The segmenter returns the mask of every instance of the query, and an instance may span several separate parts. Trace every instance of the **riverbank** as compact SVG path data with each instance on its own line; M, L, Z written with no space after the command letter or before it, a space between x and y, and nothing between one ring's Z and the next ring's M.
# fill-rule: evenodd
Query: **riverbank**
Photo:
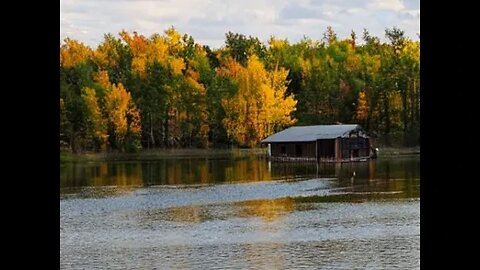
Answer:
M60 162L96 161L110 161L119 160L123 161L128 160L153 160L161 158L174 158L197 157L223 157L228 156L239 157L243 157L251 155L267 155L267 148L263 148L243 149L239 148L219 149L199 149L193 148L191 149L159 149L143 150L137 153L121 153L117 152L103 153L84 153L76 154L63 150L60 151Z
M378 155L381 156L390 156L403 155L407 155L420 154L420 146L415 146L417 147L382 147L384 148L379 147L379 150Z
M238 148L220 149L197 149L163 149L143 150L137 153L121 153L117 152L103 153L84 153L74 154L67 150L60 150L60 162L104 161L113 161L117 160L121 161L132 160L153 160L161 158L209 157L224 157L226 156L239 158L251 155L267 155L268 151L267 148L242 149ZM379 148L379 157L384 156L411 155L414 154L420 154L420 146L416 147L391 147Z

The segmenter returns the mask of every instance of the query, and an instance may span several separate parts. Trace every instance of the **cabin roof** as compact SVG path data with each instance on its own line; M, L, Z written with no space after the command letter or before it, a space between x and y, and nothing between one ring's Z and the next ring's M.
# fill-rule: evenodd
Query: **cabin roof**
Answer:
M306 142L315 141L321 139L333 139L341 137L348 137L350 132L354 131L358 129L362 131L361 134L362 137L367 137L360 125L354 124L342 124L340 125L323 125L301 126L294 126L272 135L263 140L262 143L287 142Z

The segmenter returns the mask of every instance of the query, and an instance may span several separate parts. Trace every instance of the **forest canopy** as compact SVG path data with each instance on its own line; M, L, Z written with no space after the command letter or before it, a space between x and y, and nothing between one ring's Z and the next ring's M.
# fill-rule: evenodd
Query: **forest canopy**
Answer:
M271 37L265 44L255 37L230 32L225 34L225 45L217 49L197 43L192 36L180 33L172 27L162 33L146 37L137 33L120 32L117 36L106 34L102 42L94 49L77 40L66 38L60 46L60 145L75 152L92 151L109 151L134 152L141 149L183 147L222 147L234 145L240 147L256 147L265 137L293 125L309 125L346 123L358 123L382 145L419 145L420 107L420 41L411 41L399 28L385 29L386 43L364 30L360 41L355 31L347 38L339 39L331 27L326 28L323 40L312 40L306 37L297 43Z

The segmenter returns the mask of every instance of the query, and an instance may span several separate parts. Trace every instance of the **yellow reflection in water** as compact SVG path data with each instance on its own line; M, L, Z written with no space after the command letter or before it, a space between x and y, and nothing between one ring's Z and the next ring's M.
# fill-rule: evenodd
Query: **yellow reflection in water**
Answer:
M110 169L107 163L101 163L94 171L92 177L92 181L93 185L98 187L109 186L117 186L117 192L122 192L132 190L137 188L143 185L143 180L142 169L140 163L130 163L116 164L113 170L111 166Z
M275 239L283 239L286 232L284 228L289 225L281 219L286 215L295 211L295 203L293 199L287 198L282 199L248 201L237 204L240 208L240 216L249 218L254 217L260 217L264 222L260 224L258 233L263 234L265 239L271 239L265 243L246 245L242 251L242 256L250 259L247 261L252 263L251 267L255 268L259 265L253 265L254 262L262 261L262 266L268 269L284 269L285 259L279 251L285 247L283 243L275 241Z
M255 158L246 158L248 159L236 160L234 166L230 166L225 168L225 178L227 181L234 182L232 181L239 182L264 181L272 180L271 174L268 167L268 163L263 160Z
M286 214L291 213L295 210L295 203L293 199L289 198L283 198L285 199L268 200L264 200L248 201L240 203L239 206L241 206L240 215L244 217L261 217L264 221L269 222L273 222L281 217Z

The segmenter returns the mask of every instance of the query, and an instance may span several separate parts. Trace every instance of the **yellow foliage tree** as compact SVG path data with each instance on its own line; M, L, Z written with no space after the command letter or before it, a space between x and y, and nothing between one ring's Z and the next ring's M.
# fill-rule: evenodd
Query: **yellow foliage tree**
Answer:
M252 147L256 145L264 138L273 133L275 129L293 124L295 120L291 118L290 113L295 110L296 101L294 100L293 96L285 97L286 86L288 83L286 79L288 72L284 69L277 70L269 73L265 69L263 65L256 56L252 56L248 61L247 67L244 68L233 60L229 60L224 68L219 71L220 73L231 77L238 81L239 87L237 93L232 97L221 100L226 113L223 123L227 131L228 136L240 145Z
M121 38L127 43L131 50L133 57L131 66L133 71L135 71L142 79L146 79L146 71L147 65L157 62L171 69L173 74L180 75L185 68L185 64L183 59L176 56L182 50L181 36L173 27L165 31L166 36L162 37L155 35L148 39L142 35L138 35L136 31L131 36L127 31L122 31L120 34Z
M93 53L92 49L82 43L72 39L66 38L63 44L60 49L60 66L65 67L71 67L83 63L87 60L93 58Z
M173 26L165 30L166 37L169 47L169 53L172 55L176 55L181 51L183 46L182 42L182 38L180 33L176 31L176 30Z
M180 58L174 58L176 57L172 58L171 58L169 63L173 74L176 75L181 75L183 70L186 68L184 60Z
M285 96L287 89L288 82L287 78L288 74L288 70L282 68L274 71L269 74L269 79L271 82L271 86L269 91L273 90L273 99L271 100L269 99L267 103L267 107L270 113L268 120L269 126L266 134L264 135L268 136L275 132L288 126L293 125L296 121L296 119L292 118L290 114L296 110L297 101L295 100L293 95Z
M115 136L117 143L122 144L126 135L128 130L127 113L129 103L131 99L130 93L127 92L121 83L117 85L112 85L110 91L106 94L105 98L105 102L106 110L108 114L108 119L110 123L113 127Z
M133 55L132 64L132 70L136 72L143 78L146 76L147 50L148 45L148 41L143 35L139 35L135 31L132 37L127 31L122 31L120 34L121 38L128 44Z
M360 91L358 97L357 105L356 116L357 120L361 121L365 121L368 115L368 106L367 102L366 95L365 91Z
M150 40L146 49L147 61L149 63L156 61L160 63L164 62L168 55L168 45L165 39L158 36L153 36Z
M269 40L269 48L272 49L281 49L289 46L289 43L287 39L278 39L272 36Z
M247 128L246 123L247 113L246 111L248 106L246 98L246 90L245 84L239 83L239 87L238 91L234 96L226 98L221 101L226 114L226 116L222 121L229 137L238 144L242 145L246 145L247 141ZM245 72L243 67L238 63L231 58L219 72L219 75L226 75L238 81L243 77Z
M137 108L133 102L129 102L129 104L127 112L127 118L129 121L129 132L132 134L136 135L140 135L141 133L141 117L139 109Z
M82 97L86 105L88 112L88 117L90 125L89 131L90 135L102 150L105 150L108 138L107 124L102 115L102 112L98 102L95 90L86 86L82 91Z
M111 86L110 80L109 79L108 72L104 70L100 70L94 75L94 79L105 91L109 91Z
M106 35L104 40L97 48L94 52L93 60L96 62L98 66L104 69L108 67L114 67L118 65L120 60L120 56L114 43L114 38L110 35Z
M105 101L104 110L107 117L106 122L112 127L115 140L119 147L123 147L125 142L126 135L139 136L141 132L141 118L139 110L133 101L131 95L124 87L121 83L116 85L110 83L107 71L100 71L95 75L95 80L105 91ZM86 97L89 103L96 104L94 101L94 96L95 92L91 89L86 91ZM95 117L101 117L99 105L91 105L92 110L94 113Z

